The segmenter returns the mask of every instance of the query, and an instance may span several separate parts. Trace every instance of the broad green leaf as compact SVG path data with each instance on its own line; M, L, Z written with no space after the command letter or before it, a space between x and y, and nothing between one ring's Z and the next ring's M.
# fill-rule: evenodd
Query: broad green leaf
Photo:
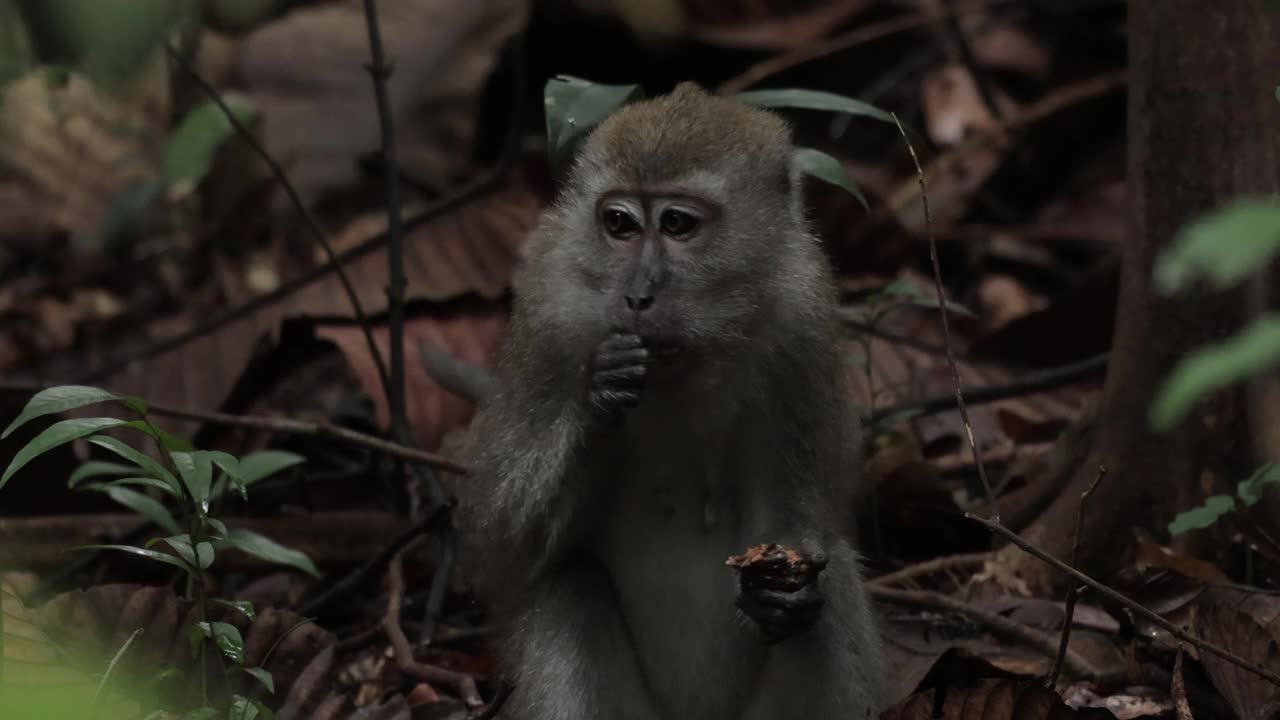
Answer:
M159 180L153 177L139 177L128 181L112 198L100 223L96 227L81 232L91 236L86 242L96 247L117 248L126 246L130 240L137 237L144 213L161 194L163 187Z
M299 454L278 450L263 450L248 454L241 458L239 462L241 477L247 487L263 479L286 469L305 462L305 458Z
M186 439L168 432L153 425L149 425L146 431L167 451L174 452L192 452L194 449L190 442Z
M243 667L243 671L256 679L266 688L269 693L274 694L274 682L272 674L263 668L259 667Z
M222 622L202 622L195 625L204 636L213 640L218 648L229 660L238 665L243 664L243 640L239 631L235 626Z
M1181 229L1170 246L1157 260L1154 272L1155 286L1166 295L1183 290L1196 281L1204 277L1214 289L1226 289L1266 265L1280 247L1280 200L1272 198L1247 198L1202 216Z
M121 400L120 396L98 388L86 386L69 385L49 388L38 392L29 400L21 412L0 435L0 438L5 438L18 428L33 419L51 414L55 414L97 403Z
M211 532L212 539L222 539L226 537L228 533L228 529L224 523L216 518L206 516L205 521L208 528Z
M111 499L141 515L166 531L175 534L180 533L180 528L170 512L164 505L149 496L121 486L103 486L102 491Z
M1268 463L1260 467L1248 478L1237 485L1237 497L1247 506L1252 506L1260 500L1268 484L1280 483L1280 464Z
M250 620L255 619L255 610L252 602L248 601L234 601L217 598L209 600L212 604L224 606L240 612Z
M1160 432L1170 429L1202 398L1211 392L1261 373L1280 361L1280 313L1269 313L1258 318L1245 328L1223 341L1199 348L1183 358L1174 369L1158 393L1150 412L1151 425Z
M75 549L98 549L115 550L132 554L175 566L188 573L194 573L195 569L180 558L161 552L143 548L126 545L108 544L98 544L81 546Z
M229 454L221 451L210 451L210 460L223 471L225 477L229 479L238 492L242 499L247 497L247 492L238 460ZM220 494L223 484L219 483L211 489L210 497L216 497Z
M251 699L235 694L228 710L228 720L275 720L275 715L266 705L259 701Z
M544 87L544 103L548 144L547 152L554 168L559 169L574 150L592 129L620 107L643 97L643 93L639 85L612 85L598 84L575 77L561 75L547 81Z
M229 530L225 539L218 544L235 548L255 557L278 564L296 568L318 578L322 576L312 561L303 553L286 547L256 532L238 528Z
M1208 497L1202 506L1178 514L1168 527L1169 532L1173 535L1181 534L1193 529L1201 529L1213 525L1219 518L1235 509L1235 500L1226 494Z
M81 464L71 475L68 480L68 487L74 487L81 482L91 477L133 475L142 472L142 468L135 465L129 465L104 461L91 460Z
M864 208L869 208L866 198L848 174L840 161L828 154L812 148L795 148L793 155L793 162L800 171L819 180L844 189L857 199Z
M192 109L174 131L165 145L163 160L164 179L167 185L190 188L200 183L208 174L215 154L221 143L236 132L232 124L220 108L211 100ZM224 94L223 98L231 112L242 124L250 121L256 113L254 106L245 98L232 94Z
M137 476L108 481L103 481L80 486L84 489L103 491L110 487L127 487L132 486L157 488L171 495L175 494L174 488L160 480L145 476Z
M176 478L168 469L146 454L141 452L124 442L112 436L101 435L88 438L88 442L108 450L133 463L144 470L146 474L168 484L170 493L181 498L181 488Z
M65 444L105 429L129 425L127 421L114 418L77 418L60 421L49 426L18 451L0 479L0 487L4 486L15 473L32 460L44 453Z
M893 124L894 120L890 114L867 102L828 92L793 88L748 91L740 93L735 96L740 102L765 107L784 107L825 111L867 117Z
M264 450L251 453L239 459L240 477L244 486L237 488L241 497L246 497L248 486L290 467L305 462L305 458L295 453L277 450ZM227 477L222 475L215 483L210 497L219 497L226 491Z
M171 457L188 490L194 499L202 508L207 510L207 504L210 494L212 475L212 462L208 452L196 450L188 452L171 452Z
M187 563L202 570L207 568L212 564L214 557L214 551L212 545L207 542L199 542L193 552L189 535L184 533L164 538L157 539L167 544ZM152 540L148 544L153 543L157 540Z
M142 398L131 396L123 399L122 404L140 415L144 416L148 413L149 407L148 403Z

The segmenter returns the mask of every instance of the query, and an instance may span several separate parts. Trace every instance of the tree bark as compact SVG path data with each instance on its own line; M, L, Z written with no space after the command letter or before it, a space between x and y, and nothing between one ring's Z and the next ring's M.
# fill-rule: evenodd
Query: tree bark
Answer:
M1252 460L1240 391L1223 393L1201 407L1174 431L1158 436L1149 429L1147 413L1154 395L1176 361L1190 350L1239 328L1246 302L1242 291L1164 298L1153 293L1152 264L1181 226L1243 194L1271 194L1280 188L1280 108L1273 91L1280 78L1280 36L1260 0L1213 3L1200 0L1130 0L1129 11L1128 173L1132 194L1130 234L1123 252L1120 290L1110 364L1092 449L1066 489L1028 530L1027 537L1064 560L1070 556L1080 496L1105 464L1110 473L1088 501L1080 541L1080 566L1088 572L1105 574L1127 561L1135 526L1156 529L1158 538L1171 514L1197 504L1204 498L1198 484L1203 469L1235 465L1226 472L1246 472ZM1036 561L1010 551L1007 558L1035 588L1055 583Z

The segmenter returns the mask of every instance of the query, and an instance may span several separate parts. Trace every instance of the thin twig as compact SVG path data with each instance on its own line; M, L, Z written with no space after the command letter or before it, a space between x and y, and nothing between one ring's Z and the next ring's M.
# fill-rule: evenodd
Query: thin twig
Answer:
M1050 690L1056 687L1059 674L1068 645L1073 622L1074 610L1081 592L1079 586L1073 584L1069 589L1065 604L1065 618L1060 638L1057 658L1045 682L1045 686ZM1093 482L1081 495L1078 508L1071 557L1071 566L1077 566L1080 539L1087 500L1106 475L1108 471L1106 466L1099 466L1098 472Z
M945 296L935 235L928 203L928 195L923 168L903 126L895 114L891 114L915 165L921 192L922 208L925 222L934 282L948 363L953 379L956 403L966 432L968 442L978 473L991 516L998 521L999 517L998 507L974 435L963 396L960 373L955 359L949 321L949 313L945 306Z
M973 388L966 393L965 400L969 407L1048 391L1071 385L1105 373L1109 354L1103 353L1075 363L1031 373L1005 383ZM911 413L916 417L956 409L957 403L955 394L949 394L905 402L897 405L877 409L868 420L873 423L895 414Z
M945 556L907 566L898 570L869 579L868 584L873 586L886 587L899 584L920 577L957 568L967 568L983 564L987 560L991 558L991 552L980 552Z
M1051 637L1025 625L1000 615L982 611L958 599L938 593L925 591L904 590L871 585L868 592L874 599L959 614L971 619L996 633L1017 641L1040 652L1050 659L1056 655L1057 645ZM1104 678L1106 673L1092 665L1087 659L1073 651L1068 651L1065 663L1074 676L1096 681Z
M447 506L441 506L425 519L409 528L398 536L371 559L317 596L305 603L299 612L303 615L311 616L323 613L328 606L337 601L347 598L366 582L368 578L381 573L385 570L393 558L400 554L413 542L421 536L434 529L443 519L447 518Z
M734 94L754 85L769 77L803 64L885 37L939 21L952 14L969 14L982 11L993 5L1000 4L1005 0L975 0L940 12L935 10L893 18L854 29L846 33L839 34L813 45L801 47L791 52L773 57L751 66L745 71L723 83L717 89L718 93L724 95Z
M1046 563L1058 571L1072 578L1168 632L1175 637L1198 648L1199 650L1213 654L1234 665L1268 681L1280 688L1280 675L1214 644L1196 637L1154 612L1110 587L1059 560L994 520L986 519L972 513L965 513L965 517L979 523L995 534L1006 539L1029 554Z
M384 167L386 204L388 219L388 247L387 251L389 280L387 289L389 342L389 381L383 385L387 396L392 436L402 443L408 443L409 432L405 401L404 351L403 344L406 279L404 271L402 214L394 122L386 85L392 70L386 63L377 17L377 5L375 0L363 0L371 58L370 64L366 66L372 81L380 126L382 161Z
M450 685L467 706L475 708L484 704L478 692L474 678L467 674L422 663L414 658L412 648L400 624L401 605L405 588L401 555L397 553L389 564L387 576L388 580L388 599L383 621L383 628L392 647L396 666L404 674L429 683Z
M88 715L91 720L97 716L97 708L103 692L122 658L137 639L143 632L143 628L137 628L130 635L110 660L105 671L96 688L90 707Z
M166 44L165 48L175 65L191 78L220 110L236 132L267 166L286 193L295 210L305 223L317 244L323 249L329 262L333 265L359 323L384 388L388 386L387 369L372 334L372 328L354 287L338 259L337 255L315 216L309 211L280 165L227 105L218 90L202 77L171 44Z
M282 433L328 438L368 448L402 460L420 463L427 466L465 475L470 471L459 462L438 454L408 446L329 423L317 423L293 419L200 412L153 405L149 405L149 412L158 415L188 420L209 422L214 424Z

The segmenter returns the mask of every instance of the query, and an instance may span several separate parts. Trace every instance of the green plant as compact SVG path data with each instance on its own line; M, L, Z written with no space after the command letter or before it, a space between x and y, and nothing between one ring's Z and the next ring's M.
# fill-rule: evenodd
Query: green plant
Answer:
M1207 214L1184 227L1154 266L1154 285L1159 292L1170 296L1202 283L1217 291L1235 286L1261 268L1266 268L1280 249L1280 202L1273 198L1242 198L1223 208ZM1181 359L1160 388L1150 408L1150 425L1159 432L1175 426L1202 399L1213 392L1259 375L1280 363L1280 312L1266 312L1226 339L1197 348ZM1204 504L1178 515L1168 528L1172 534L1210 526L1226 513L1257 502L1265 485L1280 481L1280 468L1267 464L1237 486L1237 496L1219 495L1208 498Z
M304 461L296 454L272 450L253 452L238 458L224 452L193 449L188 442L158 428L149 418L145 401L86 386L59 386L38 392L0 435L2 439L34 419L100 403L113 403L137 415L135 421L109 417L73 418L52 423L17 452L0 478L0 488L19 470L41 454L80 438L117 456L118 461L91 460L78 467L68 480L69 486L82 490L99 492L150 521L166 533L150 539L142 547L114 544L92 545L85 548L125 552L177 568L186 576L188 594L197 604L201 618L188 629L193 656L200 654L205 641L212 642L224 659L224 669L249 675L271 692L275 691L270 673L261 667L245 667L243 638L233 624L208 620L211 605L228 606L252 619L255 613L251 604L207 597L203 579L219 552L232 549L319 577L319 571L308 557L255 532L240 528L229 528L209 512L214 501L232 491L245 498L250 485ZM230 718L270 717L269 710L257 701L233 696L226 716ZM114 436L103 434L107 429L137 432L157 449L160 462ZM223 713L209 706L205 694L206 704L189 717L215 717Z

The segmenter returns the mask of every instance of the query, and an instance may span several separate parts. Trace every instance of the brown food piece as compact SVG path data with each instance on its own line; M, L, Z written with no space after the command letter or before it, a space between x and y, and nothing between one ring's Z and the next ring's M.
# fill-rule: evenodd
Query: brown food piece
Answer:
M809 556L795 550L770 543L750 547L743 554L732 556L726 561L726 565L736 568L740 573L741 582L744 589L761 588L783 591L793 591L814 583L824 564L813 562Z

